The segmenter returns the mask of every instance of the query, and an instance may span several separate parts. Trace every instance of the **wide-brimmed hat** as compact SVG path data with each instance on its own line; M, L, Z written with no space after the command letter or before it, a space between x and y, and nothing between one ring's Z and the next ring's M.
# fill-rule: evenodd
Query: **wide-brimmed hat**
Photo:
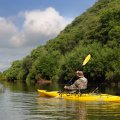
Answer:
M76 71L77 76L80 77L84 77L83 71Z

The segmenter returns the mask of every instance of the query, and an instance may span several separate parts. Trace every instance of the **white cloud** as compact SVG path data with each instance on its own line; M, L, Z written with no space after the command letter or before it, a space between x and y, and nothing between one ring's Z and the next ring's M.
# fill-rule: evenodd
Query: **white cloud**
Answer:
M21 16L24 21L23 22L20 28L19 27L15 25L14 20L12 23L12 19L10 22L10 19L6 19L2 17L0 17L0 40L1 42L0 47L17 47L32 46L36 46L42 44L43 44L48 40L52 38L53 38L58 35L60 31L64 29L66 25L70 23L72 21L71 19L67 19L60 15L54 8L50 7L46 9L41 11L42 10L38 10L28 11L23 12ZM18 19L17 19L18 21L20 20ZM13 17L16 18L18 17ZM18 16L17 14L16 16ZM20 16L19 17L20 19Z
M17 34L11 37L10 42L12 46L18 48L23 46L25 42L25 40L24 35L19 33L20 34Z
M0 48L0 71L2 71L8 68L13 61L16 60L22 60L23 57L31 53L29 52L34 48L30 47L27 47L23 48Z
M4 70L9 66L3 63L1 63L0 65L0 69L1 67L3 71Z
M59 32L65 28L65 26L70 22L66 20L65 21L64 17L60 16L60 15L55 9L50 7L50 8L45 9L44 11L38 10L30 11L26 11L24 14L25 19L23 27L23 30L25 34L27 45L34 44L40 44L44 43L48 40L54 37L59 34Z
M11 37L17 34L18 32L18 30L16 26L10 21L9 21L2 17L0 17L0 44L1 42L0 47L10 47L11 46L10 41Z
M9 66L11 61L22 58L22 57L27 55L34 46L34 48L37 46L41 44L43 44L48 40L58 35L60 31L64 29L66 25L70 23L72 20L72 19L61 16L58 11L51 7L48 8L44 10L35 10L22 12L22 16L21 13L13 17L9 16L9 18L0 17L0 70L2 70L8 67ZM21 21L22 18L22 23Z

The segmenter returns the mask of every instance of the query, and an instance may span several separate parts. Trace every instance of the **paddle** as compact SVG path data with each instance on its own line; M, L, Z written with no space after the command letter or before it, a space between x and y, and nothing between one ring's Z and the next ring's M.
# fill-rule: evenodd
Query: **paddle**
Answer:
M83 64L83 66L86 65L89 60L90 60L91 56L90 54L88 55L87 56L83 62L82 66Z
M86 65L87 64L91 57L91 55L89 53L84 60L82 66ZM74 77L72 77L68 83L69 85L71 83Z
M91 55L89 53L85 58L82 65L83 66L87 64L91 57ZM68 83L68 84L72 84L73 79L77 76L73 76L75 77L72 77ZM65 87L64 86L64 88L65 88ZM80 90L79 89L79 91L80 91Z

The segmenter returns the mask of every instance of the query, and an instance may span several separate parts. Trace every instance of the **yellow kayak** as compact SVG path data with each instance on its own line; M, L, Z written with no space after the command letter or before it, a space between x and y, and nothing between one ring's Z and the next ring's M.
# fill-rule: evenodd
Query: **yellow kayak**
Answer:
M67 99L72 100L77 100L83 102L120 102L120 96L116 96L107 94L97 94L93 93L85 94L71 93L60 93L57 91L53 91L49 92L45 90L39 90L38 88L38 93L39 93L41 97L54 97Z

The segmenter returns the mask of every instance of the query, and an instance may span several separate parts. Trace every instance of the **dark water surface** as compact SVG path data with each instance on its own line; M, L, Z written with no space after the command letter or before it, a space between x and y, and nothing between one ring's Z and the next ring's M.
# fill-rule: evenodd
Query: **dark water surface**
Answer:
M4 83L6 84L0 84L0 120L120 120L120 103L105 103L101 102L87 103L75 101L63 100L65 99L51 98L51 99L39 97L38 93L37 92L37 88L44 88L44 86L29 86L29 87L24 85L18 84L8 83ZM114 88L109 92L113 93L116 93L119 89L118 87L116 92ZM105 90L109 91L109 87ZM52 87L46 87L53 89Z

